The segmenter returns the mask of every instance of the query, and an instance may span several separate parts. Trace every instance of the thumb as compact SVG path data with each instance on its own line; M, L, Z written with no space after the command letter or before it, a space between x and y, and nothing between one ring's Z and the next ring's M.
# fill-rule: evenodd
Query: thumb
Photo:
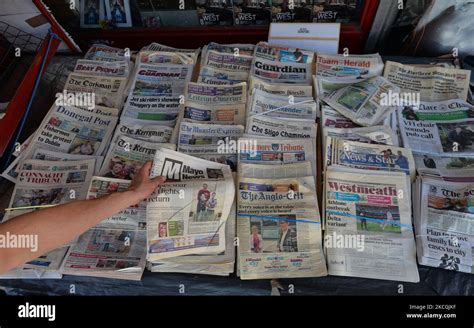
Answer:
M166 181L166 177L164 176L157 176L159 177L155 177L150 180L155 183L160 184Z

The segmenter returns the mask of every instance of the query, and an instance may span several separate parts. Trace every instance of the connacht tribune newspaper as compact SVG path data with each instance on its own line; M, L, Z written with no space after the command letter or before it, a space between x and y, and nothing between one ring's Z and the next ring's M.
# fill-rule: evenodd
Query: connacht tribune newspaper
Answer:
M163 149L156 152L151 176L165 176L168 180L163 184L149 197L147 207L147 261L156 261L166 258L192 254L218 254L226 249L225 223L229 217L235 194L235 186L229 166L200 159L169 150Z
M336 110L356 123L360 125L368 126L375 125L382 122L386 118L398 107L390 103L389 94L399 93L400 89L389 81L381 77L373 77L358 83L353 84L333 91L320 99Z
M101 176L119 179L132 180L134 176L138 173L143 164L147 161L153 159L156 151L162 148L166 148L174 150L176 146L174 144L150 142L138 139L131 138L124 135L118 135L113 141L106 155L100 171Z
M416 106L406 106L398 111L399 124L404 146L410 148L414 151L423 153L448 154L459 156L474 155L474 107L468 103L459 99L436 102L421 102Z
M389 145L384 145L370 144L340 139L333 139L328 137L326 142L328 154L330 156L328 164L340 165L348 167L370 170L374 170L402 172L409 176L414 182L416 172L414 159L411 150Z
M328 273L332 275L347 276L413 282L420 282L416 264L414 235L411 220L410 183L408 177L402 173L392 172L373 172L365 170L352 169L330 166L326 172L325 215L325 249L328 266Z
M317 134L317 127L315 122L310 120L294 119L287 118L283 119L274 118L263 115L257 116L250 116L247 121L246 130L246 134L276 138L291 139L295 138L297 139L316 138Z
M278 166L274 170L276 177L265 179L250 178L243 175L239 175L239 183L237 225L237 232L239 243L239 266L241 279L264 279L293 277L314 277L327 275L326 267L322 250L321 224L317 202L314 176L295 177L295 173L285 169L286 165ZM248 172L249 170L241 167L240 172ZM253 177L255 171L249 171ZM244 166L249 164L240 163Z
M61 268L62 274L103 277L121 279L140 280L146 264L146 202L141 203L123 210L116 214L104 220L80 236L77 240L69 249ZM130 181L100 177L93 177L91 181L87 195L87 199L99 198L114 192L119 192L128 188Z
M249 115L262 114L273 117L288 118L295 118L306 119L315 121L317 114L317 107L316 103L312 97L286 96L281 96L267 93L261 90L254 90L249 103Z
M115 76L93 75L77 73L70 73L64 87L64 90L69 93L87 93L95 95L95 104L106 107L113 108L121 108L123 103L125 87L126 89L127 78Z
M452 99L458 99L467 100L471 72L468 70L456 69L430 65L431 66L419 65L405 65L387 60L385 64L384 77L397 86L405 93L420 93L420 99L423 101L436 101Z
M52 151L77 155L99 156L103 154L117 122L117 118L115 117L96 114L77 108L69 106L59 106L53 105L46 115L27 148L24 155L22 153L22 159L28 159L32 158L34 151L39 148Z
M474 182L451 182L428 178L422 178L419 205L420 212L419 216L415 216L415 223L418 258L420 264L451 270L470 273L474 273L474 219Z

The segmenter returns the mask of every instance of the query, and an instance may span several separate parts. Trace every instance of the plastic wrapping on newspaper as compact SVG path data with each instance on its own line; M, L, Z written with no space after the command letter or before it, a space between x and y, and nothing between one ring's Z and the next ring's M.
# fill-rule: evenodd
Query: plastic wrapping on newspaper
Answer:
M25 151L22 155L22 160L32 158L33 152L37 149L51 150L57 152L78 155L99 156L103 154L111 137L117 121L117 117L107 116L96 114L77 108L69 106L59 106L53 105L46 115Z
M370 126L378 124L388 117L398 106L398 104L392 104L390 94L398 94L400 89L387 80L381 77L374 77L333 91L326 96L324 96L320 99L343 115L360 125L366 126Z
M419 282L419 276L416 264L416 249L412 224L409 177L399 172L380 172L347 168L338 166L331 166L326 169L325 180L325 238L324 242L329 274L334 275L412 282Z
M146 203L143 201L138 204L125 209L102 221L78 237L75 243L70 247L61 267L61 273L66 274L136 280L140 280L146 265ZM129 187L131 181L99 177L93 177L88 189L87 199L99 198L114 192L121 192Z
M321 224L317 202L314 176L294 176L301 171L286 170L286 165L271 166L267 172L275 172L274 176L267 179L250 178L243 175L239 175L239 191L237 199L238 206L237 223L237 233L239 241L238 256L241 279L266 279L292 277L314 277L327 275L326 266L322 249L322 241ZM253 177L256 172L242 167L250 164L240 163L240 172L250 172Z
M176 146L174 144L151 142L133 138L123 135L117 135L109 148L100 171L100 176L119 179L132 180L135 175L137 174L144 163L149 160L153 160L156 151L160 150L162 148L166 148L174 150Z
M258 116L254 115L247 118L246 133L249 134L282 139L298 139L317 138L317 127L315 122L311 120L295 119L286 118L282 119L269 117L266 115L260 115Z
M439 154L455 156L474 156L474 106L460 99L451 100L436 102L422 102L415 106L406 106L398 111L399 126L404 146L420 153L433 154Z
M130 74L130 65L129 61L124 60L118 61L114 61L110 62L93 60L82 59L78 59L73 72L90 75L107 76L112 76L123 77L127 78Z
M214 85L226 85L230 84L230 85L239 83L247 81L248 77L249 77L249 73L244 71L226 71L206 66L201 66L200 72L198 78L197 83L209 84Z
M469 84L471 71L467 70L428 65L405 65L390 61L385 62L384 76L385 78L400 88L401 92L409 94L418 92L419 100L424 101L437 101L453 99L458 99L467 100L467 96L469 91Z
M304 84L292 84L270 83L254 76L250 76L249 81L249 98L255 90L261 90L267 93L272 94L283 96L287 96L312 97L313 95L313 89L310 85Z
M127 78L123 77L98 75L90 75L73 72L69 74L64 86L64 91L68 93L94 94L95 100L95 104L98 105L111 108L121 108L123 103L124 93L127 83Z
M363 143L354 141L339 139L334 139L327 136L326 143L327 153L328 157L326 165L337 165L368 170L403 172L411 178L414 182L416 173L413 155L410 149L402 148L389 145L382 145Z
M470 273L474 273L474 182L452 182L424 177L419 180L420 191L418 204L419 210L419 215L415 216L415 224L418 258L419 264L450 270Z
M130 59L129 53L124 49L116 48L101 44L93 44L89 49L83 58L87 60L103 61L107 62L122 61L124 60L129 61Z
M204 160L166 149L156 152L152 169L151 176L165 176L167 180L149 197L147 205L147 261L156 261L166 258L192 254L218 254L224 251L226 246L225 225L230 213L235 194L235 187L230 166Z
M246 120L246 108L245 104L238 103L240 104L218 105L220 104L207 105L191 102L185 102L184 108L183 119L190 120L197 122L203 122L223 124L233 124L244 125Z
M295 118L306 119L315 121L317 114L317 107L316 103L312 97L286 96L281 96L267 93L261 90L254 90L254 91L249 102L248 111L248 115L252 115L265 113L266 116L285 118Z

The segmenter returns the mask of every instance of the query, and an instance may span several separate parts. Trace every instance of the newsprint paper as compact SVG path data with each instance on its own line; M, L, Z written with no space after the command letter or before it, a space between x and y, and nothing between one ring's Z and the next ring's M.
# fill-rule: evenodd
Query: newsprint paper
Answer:
M239 266L241 279L264 279L298 277L315 277L327 275L322 246L321 222L318 208L314 176L308 176L296 177L300 170L288 170L284 167L296 165L292 164L277 166L267 166L267 172L273 172L274 176L270 178L252 178L258 176L258 165L241 163L238 171L244 174L239 175L237 202L238 206L237 223L237 232L239 243ZM253 166L257 171L245 168L248 164ZM246 176L247 171L251 177Z
M70 247L60 271L65 274L135 280L140 280L146 264L146 202L141 203L123 210L116 214L104 220L80 236L74 244ZM130 181L100 177L93 177L91 181L87 195L87 199L99 198L114 192L121 192L128 188Z
M420 264L445 269L470 273L474 273L474 182L451 182L428 178L421 178L421 192L418 206L420 213L415 216L415 223L418 259Z
M335 166L331 166L326 170L325 219L325 248L328 266L328 273L332 275L347 276L413 282L420 282L416 264L414 235L411 222L412 218L410 196L410 184L409 179L404 173L390 172L372 172L365 170L351 169Z
M226 222L229 217L235 194L234 180L229 166L200 159L166 149L162 149L156 152L151 175L156 176L165 176L168 180L163 184L149 197L147 207L147 261L155 261L177 256L193 254L217 254L224 251L226 246L225 230Z

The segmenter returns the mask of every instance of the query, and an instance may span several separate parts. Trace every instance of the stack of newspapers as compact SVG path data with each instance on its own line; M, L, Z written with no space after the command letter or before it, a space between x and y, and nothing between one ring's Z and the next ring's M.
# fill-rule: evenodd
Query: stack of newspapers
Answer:
M238 146L239 163L238 171L237 218L238 253L238 266L241 279L250 279L325 276L327 272L322 247L321 217L319 213L316 189L317 182L316 145L316 127L317 105L313 98L311 85L315 56L314 52L270 45L262 42L256 45L251 70L245 134L239 141Z

